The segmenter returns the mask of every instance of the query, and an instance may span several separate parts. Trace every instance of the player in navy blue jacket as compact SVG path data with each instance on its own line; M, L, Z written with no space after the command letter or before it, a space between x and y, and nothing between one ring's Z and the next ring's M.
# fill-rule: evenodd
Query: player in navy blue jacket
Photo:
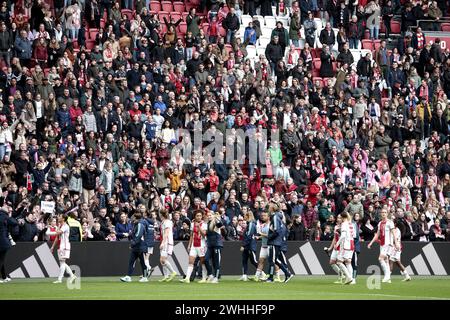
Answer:
M223 246L223 238L221 234L221 229L223 225L220 216L216 215L211 210L207 214L208 219L207 226L207 250L205 258L205 262L208 273L208 282L217 283L220 275L221 253ZM211 267L210 262L212 262L214 270L214 274Z
M1 205L0 212L0 266L1 276L0 283L7 282L11 280L6 272L5 267L5 261L7 252L11 249L11 242L9 238L9 228L18 225L17 221L11 217L9 212L7 212L7 209L3 207L4 197L0 197L0 207Z
M131 275L133 274L136 260L139 259L143 275L139 282L147 282L148 280L146 277L147 272L144 259L144 254L147 250L147 245L144 240L144 236L146 232L146 228L142 218L142 214L138 212L133 215L133 229L131 235L131 249L127 276L120 279L123 282L131 282Z
M353 280L351 284L356 284L357 271L358 267L358 254L359 256L361 246L360 245L360 237L359 233L360 229L359 226L359 222L361 218L359 214L360 213L355 213L353 217L353 221L352 222L355 233L354 243L355 249L353 253L352 261L353 273Z
M285 278L284 282L288 282L293 276L289 271L287 265L282 261L281 252L281 248L283 244L283 239L286 233L285 228L286 228L281 217L279 204L274 203L269 204L270 220L270 225L268 237L269 259L270 266L269 277L266 281L269 282L273 282L274 280L275 265L278 265L285 274Z
M243 276L238 280L244 281L248 281L247 270L248 272L248 260L250 259L251 264L257 268L258 265L256 257L256 241L255 236L257 233L256 222L252 213L253 212L249 211L244 215L244 219L247 223L247 227L243 236L242 246L241 249L242 254L242 258Z
M144 259L146 267L147 272L146 274L146 278L148 279L154 271L155 267L151 267L149 261L150 257L153 253L154 243L155 245L154 232L154 221L146 214L145 214L143 220L142 218L142 222L145 228L144 241L148 250L144 252Z

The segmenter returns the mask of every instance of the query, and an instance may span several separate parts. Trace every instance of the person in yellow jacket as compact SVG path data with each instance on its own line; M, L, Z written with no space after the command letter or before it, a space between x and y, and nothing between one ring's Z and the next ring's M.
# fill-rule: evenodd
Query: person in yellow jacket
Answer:
M431 113L431 109L430 104L425 100L427 99L421 97L420 102L417 106L417 111L418 117L422 120L424 128L423 129L424 134L424 138L426 138L430 136L430 124L432 116Z

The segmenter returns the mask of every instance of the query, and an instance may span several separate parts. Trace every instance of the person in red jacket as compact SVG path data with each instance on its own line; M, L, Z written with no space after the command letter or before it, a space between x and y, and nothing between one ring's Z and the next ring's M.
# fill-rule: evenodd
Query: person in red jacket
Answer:
M318 173L314 172L311 176L311 181L315 181L309 186L308 191L308 197L307 201L311 201L313 207L315 206L318 200L318 198L321 194L322 192L322 188L323 180Z
M250 198L253 202L255 200L261 190L261 175L259 167L254 170L253 176L250 177L249 182L249 192Z
M36 62L38 64L43 68L46 66L48 58L48 54L46 42L45 38L39 38L38 43L35 47L33 51L33 58Z
M73 102L73 107L72 105L69 109L70 118L73 125L74 124L77 118L83 116L83 111L79 105L79 103L78 99L74 99Z

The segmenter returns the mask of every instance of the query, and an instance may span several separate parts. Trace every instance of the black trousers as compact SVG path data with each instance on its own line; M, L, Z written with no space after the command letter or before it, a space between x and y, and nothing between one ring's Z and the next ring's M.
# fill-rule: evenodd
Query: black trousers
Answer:
M248 262L250 259L250 262L256 269L258 265L255 251L248 249L244 249L244 251L242 253L242 260L243 274L246 275L247 275L248 269Z
M269 250L269 271L270 277L268 278L272 279L274 274L275 269L275 265L278 265L280 268L284 273L286 277L290 276L290 273L288 269L287 265L284 260L285 260L285 257L283 257L282 252L280 246L274 245L270 245L268 246Z
M5 249L7 250L0 250L0 268L1 276L3 280L7 278L7 274L6 272L5 265L6 255L9 249Z
M128 276L132 276L133 272L134 272L136 260L139 259L143 275L144 277L145 275L146 267L145 263L144 256L143 252L135 251L131 251L130 254L128 269Z
M358 258L359 252L354 251L353 254L351 263L352 265L353 271L353 275L351 276L355 279L356 279L358 267Z
M205 255L205 263L208 273L208 275L212 275L217 278L221 277L220 276L221 260L221 253L222 247L208 247L207 251ZM211 266L212 263L212 268Z

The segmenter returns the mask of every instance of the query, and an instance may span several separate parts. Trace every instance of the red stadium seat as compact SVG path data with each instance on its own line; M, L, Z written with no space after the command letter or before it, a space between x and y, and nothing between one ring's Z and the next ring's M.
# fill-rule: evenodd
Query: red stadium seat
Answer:
M318 70L320 70L321 65L321 61L320 58L314 58L313 61L313 69Z
M187 17L189 14L188 12L183 12L182 15L183 21L186 21Z
M188 12L190 11L190 9L195 7L196 9L197 5L187 2L185 4L185 11Z
M122 9L121 11L122 15L125 14L128 18L128 20L132 20L134 16L134 12L132 10L128 9Z
M162 10L164 11L171 12L173 11L173 7L172 2L168 1L161 1Z
M450 23L442 23L441 26L441 30L446 32L450 32Z
M362 42L362 49L373 50L373 44L372 40L363 39L361 42Z
M169 12L165 11L161 11L157 13L159 18L160 23L163 24L164 24L164 16L168 21L170 20L170 16Z
M92 50L95 46L95 40L86 40L86 48L88 51Z
M174 2L173 5L174 9L172 10L175 12L177 12L181 14L183 12L185 12L185 4L182 2Z
M190 3L196 6L199 6L201 1L202 0L189 0Z
M364 32L364 37L362 38L366 39L370 39L370 31L366 29Z
M177 12L171 12L170 14L171 20L172 18L175 22L179 20L180 19L182 19L182 17L181 13Z
M165 34L166 33L168 29L166 24L165 23L161 23L160 26L162 34Z
M184 35L185 34L187 33L187 23L185 22L181 22L178 26L178 31L179 33Z
M332 63L333 72L336 72L337 70L337 63L338 62L334 61Z
M323 78L323 86L326 87L328 86L328 80L331 78Z
M101 28L105 28L106 22L107 21L103 18L101 18L100 21L100 26Z
M392 34L400 34L401 32L401 23L398 21L391 20L391 30Z
M99 30L96 28L90 28L89 31L89 38L95 40L96 36L97 35Z
M161 3L158 1L150 1L150 10L158 12L161 11Z

